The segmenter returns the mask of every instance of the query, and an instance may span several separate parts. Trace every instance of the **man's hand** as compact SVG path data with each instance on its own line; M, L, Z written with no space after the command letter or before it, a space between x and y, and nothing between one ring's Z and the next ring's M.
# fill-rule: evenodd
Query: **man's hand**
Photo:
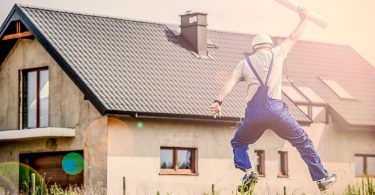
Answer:
M298 9L299 17L301 21L303 21L307 19L308 19L309 13L309 11L305 8L302 6L301 5Z
M214 117L215 119L217 116L221 117L221 105L220 107L219 103L216 102L214 103L210 106L210 110Z

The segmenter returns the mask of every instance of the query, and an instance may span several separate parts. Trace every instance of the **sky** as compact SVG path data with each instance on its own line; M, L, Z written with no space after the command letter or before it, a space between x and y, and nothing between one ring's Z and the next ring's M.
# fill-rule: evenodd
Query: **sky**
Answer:
M110 16L163 23L174 24L179 24L181 20L179 16L187 11L196 11L203 12L208 14L208 28L218 30L256 34L263 33L275 36L288 36L298 22L298 15L284 7L283 7L273 0L0 0L0 22L2 23L15 3L34 6L99 15ZM308 40L348 45L352 47L368 61L375 66L375 25L370 21L375 19L375 0L300 0L299 2L309 9L326 18L329 22L329 26L324 30L313 23L309 23L302 37L303 40Z

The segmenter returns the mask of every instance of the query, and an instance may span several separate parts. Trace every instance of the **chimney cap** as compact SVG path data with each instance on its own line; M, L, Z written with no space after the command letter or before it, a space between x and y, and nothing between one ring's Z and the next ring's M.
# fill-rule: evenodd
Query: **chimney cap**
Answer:
M207 16L208 14L207 13L199 12L193 12L189 10L187 10L185 14L182 14L180 15L181 17L184 16L199 15L202 15Z

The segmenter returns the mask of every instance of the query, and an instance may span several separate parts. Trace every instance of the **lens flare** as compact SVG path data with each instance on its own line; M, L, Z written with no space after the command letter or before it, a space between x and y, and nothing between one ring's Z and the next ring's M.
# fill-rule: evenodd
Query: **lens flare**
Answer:
M37 171L26 164L17 162L6 162L4 163L0 163L0 194L26 194L31 193L32 186L35 186L35 194L45 194L46 190L47 190L47 186L44 179ZM32 175L35 175L35 182L36 183L32 184Z
M142 121L138 121L136 126L138 126L136 127L140 129L144 127L144 123Z
M65 173L66 173L69 175L74 175L78 174L82 171L84 166L83 163L83 159L81 155L75 152L71 152L67 154L66 154L63 159L62 162L62 167Z
M108 141L107 138L107 125L110 117L104 116L106 117L101 117L91 122L84 131L83 140L82 145L84 153L83 153L85 161L90 165L86 165L90 167L95 167L96 169L103 170L107 170L106 158Z

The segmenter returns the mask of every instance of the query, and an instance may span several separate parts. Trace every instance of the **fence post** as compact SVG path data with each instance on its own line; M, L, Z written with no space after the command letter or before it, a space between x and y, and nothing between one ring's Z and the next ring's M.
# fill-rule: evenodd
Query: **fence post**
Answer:
M31 195L35 195L36 191L35 190L35 173L32 173L31 176Z
M284 195L286 195L286 187L285 185L283 189L284 191Z

